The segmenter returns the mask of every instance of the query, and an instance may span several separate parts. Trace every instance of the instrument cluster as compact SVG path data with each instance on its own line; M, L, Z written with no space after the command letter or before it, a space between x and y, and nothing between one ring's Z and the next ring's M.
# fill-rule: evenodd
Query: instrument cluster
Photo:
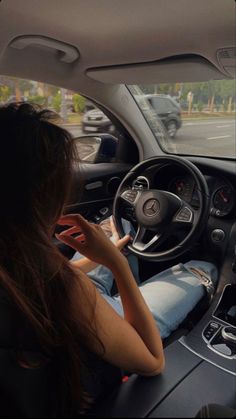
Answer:
M231 183L225 180L215 179L212 186L211 184L209 188L211 196L211 206L210 213L217 217L224 217L230 214L234 208L236 203L236 192ZM170 182L168 186L168 190L173 193L177 195L197 209L199 206L199 194L197 190L196 184L192 178L186 175L187 176L177 176L173 178Z

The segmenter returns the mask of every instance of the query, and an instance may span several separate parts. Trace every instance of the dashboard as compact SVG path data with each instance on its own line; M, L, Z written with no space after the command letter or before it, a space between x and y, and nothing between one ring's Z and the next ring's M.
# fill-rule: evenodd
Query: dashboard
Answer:
M199 208L199 194L194 179L188 174L178 167L166 165L158 168L156 166L148 169L142 176L148 180L148 187L155 189L162 189L174 193L189 204L195 209ZM217 218L224 218L236 215L236 190L231 181L224 176L212 175L204 175L205 178L208 185L211 201L210 206L210 214Z

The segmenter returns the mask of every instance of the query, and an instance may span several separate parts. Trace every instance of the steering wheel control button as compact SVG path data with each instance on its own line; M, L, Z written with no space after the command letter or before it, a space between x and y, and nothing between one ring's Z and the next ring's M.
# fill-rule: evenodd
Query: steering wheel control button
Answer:
M176 217L176 221L185 222L189 223L190 222L192 221L193 214L191 210L188 207L184 206L179 212Z
M144 205L143 210L144 214L148 217L152 217L158 214L160 210L160 205L158 200L154 199L149 199Z
M121 195L123 198L124 199L131 203L134 203L137 197L138 193L138 192L139 191L135 190L129 189L131 190L128 190L122 193L122 195Z
M221 327L221 325L215 322L210 322L206 328L205 329L203 333L204 338L208 341L212 340L211 339L217 332Z
M214 242L222 242L225 238L225 232L221 229L214 229L211 233L211 240Z

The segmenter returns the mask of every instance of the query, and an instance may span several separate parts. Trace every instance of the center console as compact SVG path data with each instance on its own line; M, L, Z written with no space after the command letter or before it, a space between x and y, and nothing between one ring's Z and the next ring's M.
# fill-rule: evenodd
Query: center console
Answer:
M180 338L180 343L191 351L209 362L235 376L236 376L236 284L227 284L223 290L222 294L218 297L218 301L215 307L211 311L207 313L195 328L187 336Z
M225 288L223 292L222 296L216 309L213 314L215 321L210 321L203 331L202 335L204 340L207 344L208 348L222 356L231 360L236 359L236 285L229 284Z

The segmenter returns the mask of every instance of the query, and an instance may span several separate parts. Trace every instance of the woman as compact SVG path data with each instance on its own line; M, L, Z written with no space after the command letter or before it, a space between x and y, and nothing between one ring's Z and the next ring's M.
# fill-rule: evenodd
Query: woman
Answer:
M115 245L107 237L100 226L90 224L80 215L63 215L63 210L69 196L73 177L72 167L77 154L70 133L53 124L54 113L47 111L42 111L28 104L13 104L0 108L1 143L2 147L0 157L0 183L2 198L0 213L2 225L0 243L0 292L9 308L8 314L12 319L12 335L8 338L14 350L18 370L40 368L47 373L47 385L56 377L48 387L42 386L48 399L42 414L54 416L74 415L81 411L89 400L99 396L98 383L105 392L110 383L106 376L110 366L147 376L157 375L162 372L165 363L159 325L164 336L162 321L158 311L160 306L163 316L171 325L172 330L177 327L183 312L179 315L178 300L174 295L180 291L180 303L185 295L185 311L190 311L192 303L200 299L204 292L199 277L199 270L192 271L188 268L171 271L171 278L152 279L146 284L138 287L125 256L119 251L131 240L128 235L121 239L116 236ZM57 222L71 227L57 237L82 254L84 258L71 263L60 252L51 240ZM15 405L23 407L22 396L18 401L16 392L9 390L4 399L14 399ZM115 279L120 296L114 297L110 296L111 280ZM104 266L102 275L95 277L100 266ZM104 268L110 279L104 283ZM91 280L87 275L92 269L95 274ZM77 240L70 235L82 232ZM34 390L35 404L39 400ZM5 373L12 371L12 364ZM40 353L40 357L35 357L35 353ZM181 285L175 286L178 279Z
M130 240L129 235L118 241L116 246L109 240L99 226L91 225L80 216L66 216L61 220L69 224L80 224L85 236L84 255L92 261L108 268L116 279L124 311L124 318L120 317L101 295L85 273L71 264L60 252L51 240L58 219L62 216L64 207L69 195L73 174L72 166L76 156L75 149L70 133L52 123L54 115L48 111L42 111L28 104L13 104L0 108L1 143L0 176L1 204L0 208L1 226L0 251L0 287L2 299L10 308L8 312L13 321L7 331L7 338L14 352L17 363L16 372L20 373L17 367L32 369L36 366L48 364L59 377L54 383L60 395L54 404L58 407L56 415L74 415L83 408L87 395L86 390L92 387L91 383L93 375L89 378L85 367L87 359L93 354L107 363L129 371L148 376L159 374L164 369L164 356L160 334L152 315L141 294L126 259L119 250ZM22 400L17 400L18 394L11 391L14 379L10 383L4 399L13 400L9 407L18 405L23 415ZM41 359L32 359L32 353L41 352ZM28 383L25 378L18 386L19 391L23 391L22 385ZM13 367L11 363L5 374L12 372ZM4 389L4 382L0 387Z

